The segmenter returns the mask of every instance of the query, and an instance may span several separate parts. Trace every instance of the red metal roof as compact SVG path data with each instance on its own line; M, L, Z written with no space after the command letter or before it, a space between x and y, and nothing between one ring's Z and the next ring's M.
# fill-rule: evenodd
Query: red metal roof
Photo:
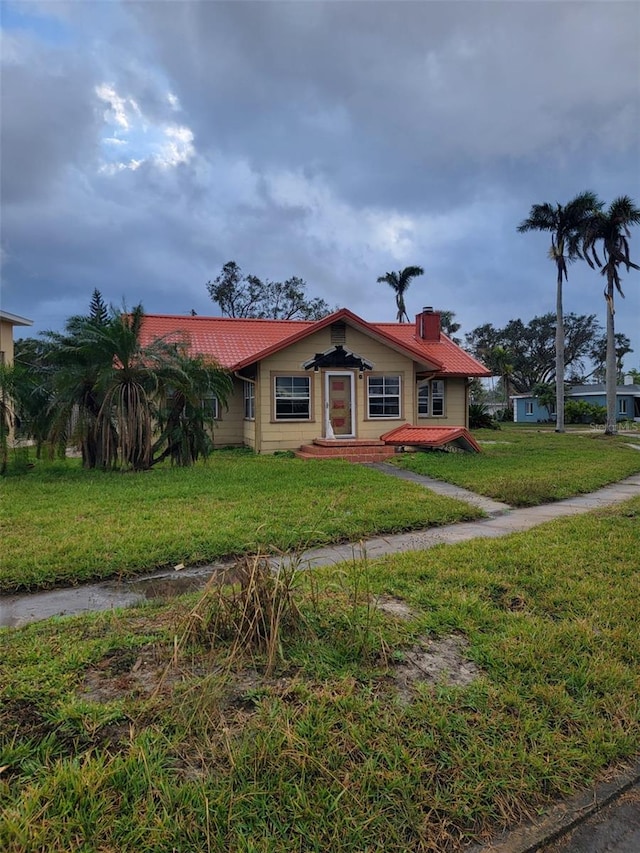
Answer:
M442 334L439 341L424 341L417 337L414 324L383 323L369 323L346 309L341 309L318 321L254 319L145 314L141 339L145 344L156 338L186 340L192 352L211 357L227 369L238 370L272 354L335 322L343 321L391 347L409 355L426 369L440 375L479 376L490 375L486 368Z
M448 338L445 334L441 332L439 341L426 341L419 338L416 333L415 323L376 323L371 325L386 333L402 345L412 347L425 354L429 359L441 363L444 367L443 373L450 375L471 376L487 376L491 375L490 371L483 365Z
M481 453L481 448L467 429L462 427L434 427L403 425L379 437L388 444L416 446L440 447L453 442L469 450Z
M234 369L247 360L254 361L257 353L272 348L278 348L281 343L301 331L301 327L309 328L315 325L314 321L286 320L267 320L193 316L163 315L145 314L142 331L143 344L157 338L188 341L191 352L214 358L223 368Z

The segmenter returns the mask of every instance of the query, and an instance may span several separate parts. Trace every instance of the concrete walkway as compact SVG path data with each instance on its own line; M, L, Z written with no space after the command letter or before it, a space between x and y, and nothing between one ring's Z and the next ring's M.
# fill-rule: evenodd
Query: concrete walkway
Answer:
M640 495L640 473L592 493L534 507L516 509L452 485L410 472L399 470L394 466L383 463L373 463L372 467L389 475L411 480L439 493L465 501L481 508L489 517L478 521L458 523L451 525L366 539L358 543L349 543L310 549L298 557L302 566L311 568L349 560L365 555L369 558L375 558L394 553L425 549L442 544L451 544L478 538L496 538L530 529L545 522L610 506Z
M480 508L488 516L481 520L377 537L350 543L313 548L295 556L295 563L302 568L314 568L364 557L375 558L395 553L426 549L443 544L452 544L477 538L497 538L530 529L544 522L609 506L640 495L640 473L590 494L531 508L516 509L450 484L400 469L384 463L371 463L371 467L391 476L416 482L438 493L462 500ZM54 616L64 616L130 606L152 599L169 599L184 592L194 591L203 587L215 571L229 566L228 562L194 567L179 572L165 570L121 581L109 581L41 592L0 597L0 627L15 627ZM276 566L282 562L282 557L272 560Z

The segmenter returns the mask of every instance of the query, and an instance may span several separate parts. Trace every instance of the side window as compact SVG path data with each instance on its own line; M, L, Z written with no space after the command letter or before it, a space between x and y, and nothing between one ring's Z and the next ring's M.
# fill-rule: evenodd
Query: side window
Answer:
M525 404L525 415L533 415L533 402L531 401L526 401Z
M430 396L429 391L429 381L427 380L419 384L418 389L418 415L424 417L429 416L430 412L429 405Z
M254 383L244 380L244 418L247 420L255 420L255 387Z
M431 395L432 399L431 404L431 412L433 417L444 416L444 405L445 399L444 380L432 380L431 385Z
M220 414L220 408L218 398L214 396L210 397L207 397L202 400L202 408L204 413L207 418L211 417L214 420L219 420Z
M418 417L442 417L445 413L445 380L425 380L418 384Z

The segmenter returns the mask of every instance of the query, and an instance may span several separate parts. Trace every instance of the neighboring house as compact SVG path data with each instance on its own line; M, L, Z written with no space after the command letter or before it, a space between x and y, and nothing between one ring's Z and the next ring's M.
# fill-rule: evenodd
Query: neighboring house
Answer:
M13 330L14 326L30 326L34 323L32 320L0 310L0 364L12 364L14 351L13 334Z
M29 326L33 324L32 320L0 310L0 366L13 364L14 357L13 326ZM14 440L14 419L11 402L5 395L5 390L3 384L0 400L0 416L2 420L0 427L0 433L3 445L6 440L11 445Z
M317 321L189 317L145 314L142 334L143 344L157 337L187 341L190 353L211 357L233 374L233 392L226 411L214 403L217 418L216 445L245 445L261 453L298 449L311 443L385 444L380 439L401 426L439 427L432 434L434 446L441 445L460 428L468 428L469 377L490 375L488 370L440 331L440 313L427 307L417 316L415 324L369 323L345 308ZM414 430L408 443L419 444ZM389 437L389 444L403 444ZM464 446L474 443L470 437Z
M616 416L618 421L631 420L640 420L640 385L634 384L632 376L626 376L624 385L618 385L616 391ZM535 423L555 419L555 405L550 413L537 400L533 395L529 393L511 397L514 409L514 422L525 423ZM606 390L604 382L599 384L576 385L569 388L565 396L565 400L583 401L601 406L606 408Z

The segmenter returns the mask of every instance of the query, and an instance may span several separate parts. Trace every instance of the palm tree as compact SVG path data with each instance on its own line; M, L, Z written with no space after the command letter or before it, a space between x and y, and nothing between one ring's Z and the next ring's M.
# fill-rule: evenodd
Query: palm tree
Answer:
M594 193L588 191L580 194L564 206L559 204L553 205L548 203L532 205L529 216L519 225L517 230L522 233L534 230L551 232L551 246L549 250L549 257L556 265L557 272L556 291L556 337L555 341L556 361L555 368L556 390L556 432L564 432L564 378L565 374L564 353L565 340L563 310L563 281L568 280L567 264L580 256L580 244L586 226L593 214L602 208L602 203Z
M512 354L503 346L497 345L490 352L490 361L494 369L500 377L502 387L505 412L509 410L510 406L511 379L513 374Z
M201 355L190 356L180 347L175 355L182 375L176 377L170 386L162 390L157 416L158 437L154 445L153 465L169 457L174 464L184 466L192 465L199 457L207 457L213 448L212 432L215 426L214 398L219 406L225 405L232 390L232 378Z
M66 324L66 335L49 333L52 346L51 360L56 368L54 379L54 401L56 416L51 437L59 443L65 443L71 423L72 433L81 447L84 466L108 468L118 465L123 469L144 470L169 455L178 464L189 464L210 449L203 432L211 420L199 416L203 399L215 395L223 406L230 390L230 378L215 365L190 358L181 344L158 339L146 345L142 344L143 309L140 304L130 312L111 309L107 319L96 322L95 317L73 317Z
M623 298L619 268L623 264L628 272L632 268L638 270L640 266L631 261L629 244L630 226L640 224L640 210L628 196L621 196L613 201L607 211L599 211L592 216L586 231L581 250L588 264L593 268L599 268L607 283L604 291L607 318L606 329L607 342L606 357L606 394L607 414L605 434L612 435L616 433L616 388L617 382L616 359L616 342L614 318L614 296L616 289ZM602 260L597 252L598 243L601 243Z
M0 475L4 476L7 472L9 455L9 437L15 425L15 413L13 399L15 392L15 368L0 362Z
M404 296L413 278L424 274L424 269L419 266L409 266L397 272L388 272L383 276L379 277L376 281L386 283L394 290L397 309L397 321L401 323L409 320L405 305Z

